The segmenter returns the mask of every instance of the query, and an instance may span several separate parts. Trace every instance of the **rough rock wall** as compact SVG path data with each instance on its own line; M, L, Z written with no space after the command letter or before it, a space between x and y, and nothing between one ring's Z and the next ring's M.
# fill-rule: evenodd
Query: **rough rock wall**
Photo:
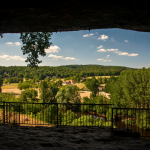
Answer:
M0 6L0 33L10 33L33 32L52 32L67 31L90 30L94 29L115 28L129 29L132 30L150 32L150 13L149 8L148 1L143 2L139 1L134 2L122 1L114 1L110 0L100 1L82 2L78 0L56 1L49 1L43 0L38 2L33 0L28 0L23 3L19 3L15 0L16 1L4 1L3 5Z

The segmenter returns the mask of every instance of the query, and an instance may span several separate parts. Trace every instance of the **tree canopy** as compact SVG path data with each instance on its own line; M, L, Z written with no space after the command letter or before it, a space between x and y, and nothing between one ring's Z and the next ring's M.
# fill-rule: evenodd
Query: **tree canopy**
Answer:
M96 96L99 91L98 86L99 88L99 81L94 77L90 78L92 79L87 79L85 83L85 86L92 92L91 97L96 97Z
M68 86L63 86L57 93L55 97L56 97L58 103L81 103L81 98L78 92L79 88L75 85L70 85Z
M28 66L32 68L32 67L36 67L37 69L38 65L36 65L40 63L43 61L40 61L36 58L38 58L38 55L45 56L46 54L44 50L45 48L47 49L52 43L49 42L49 40L51 36L52 32L41 32L43 33L35 32L37 33L31 32L29 32L25 33L21 33L20 39L22 39L23 44L26 44L20 49L23 50L23 55L28 54L29 54L27 58L28 59L24 61L31 63L26 66ZM29 33L29 37L28 35Z

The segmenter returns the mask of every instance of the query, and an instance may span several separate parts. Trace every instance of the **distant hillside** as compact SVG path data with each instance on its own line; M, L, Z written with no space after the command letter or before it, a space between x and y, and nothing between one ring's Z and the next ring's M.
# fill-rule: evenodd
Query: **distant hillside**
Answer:
M52 67L54 66L38 66L40 67L36 70L35 68L31 68L26 66L12 66L6 67L0 66L0 73L1 77L7 76L4 74L6 73L10 75L10 77L27 78L33 79L33 78L41 80L45 79L47 76L51 78L53 76L64 78L77 75L82 76L88 77L93 76L112 76L112 75L116 76L120 75L120 72L124 70L137 70L137 68L132 68L121 66L110 66L96 65L92 65L88 64L90 65L71 65Z

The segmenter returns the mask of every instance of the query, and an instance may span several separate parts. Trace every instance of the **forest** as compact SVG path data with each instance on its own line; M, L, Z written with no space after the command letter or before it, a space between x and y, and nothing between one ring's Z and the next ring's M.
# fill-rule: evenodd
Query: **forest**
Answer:
M37 71L33 69L33 73L38 76L43 73L47 76L49 75L51 76L56 75L58 79L58 72L63 72L59 74L67 75L63 77L75 76L78 74L82 76L88 76L86 75L94 76L90 79L86 79L84 82L85 86L92 92L89 99L88 97L83 97L83 104L114 104L113 108L138 108L149 108L150 96L150 68L146 69L144 67L141 69L137 69L121 67L105 66L85 66L69 65L71 66L51 67L40 67ZM37 104L34 106L34 110L35 111L31 112L32 104L27 104L30 110L20 104L21 108L22 113L26 113L33 117L40 117L40 119L48 122L52 121L55 125L57 121L53 120L53 119L57 117L57 106L51 103L75 103L81 104L81 98L78 92L79 90L76 85L68 85L62 86L60 79L54 82L54 80L44 79L38 86L41 92L40 99L36 99L37 94L36 90L31 87L28 81L23 82L19 82L18 88L25 89L17 99L12 94L8 94L0 93L0 100L1 104L5 101L15 102L42 103L48 103L49 105L46 109L40 110ZM104 110L96 105L88 107L82 106L77 106L73 105L75 106L70 106L65 114L59 113L59 119L61 124L76 124L80 120L82 126L86 122L84 117L77 119L77 116L67 115L70 111L72 114L75 108L82 112L91 111L97 111L98 114L105 113L108 118L111 119L111 110L106 106ZM133 113L133 116L138 118L138 121L135 122L126 120L126 122L138 125L140 127L146 128L150 128L150 113L145 114L145 112L137 111L139 112L134 113L129 110L128 113L129 117ZM24 74L25 78L30 78L30 74L32 77L32 71L29 72L30 68L24 67L14 67L13 71L10 67L1 67L1 74L4 78L4 71L12 75L16 75L15 78L19 74ZM105 74L111 72L109 75L111 76L107 81L105 87L105 92L110 94L110 99L99 95L98 87L102 78L95 79L95 75ZM91 118L89 116L89 124L95 122L96 127L99 123L103 124L100 120ZM117 113L123 115L127 114L127 112L120 109ZM111 122L107 122L107 126L111 126ZM43 117L43 111L48 113ZM49 114L53 116L53 118L49 119ZM111 74L116 72L117 77ZM59 108L63 107L59 104ZM115 117L115 112L112 116ZM54 72L51 75L50 72ZM71 73L68 76L67 73ZM143 118L143 121L139 120Z
M93 65L70 65L66 66L59 66L55 67L45 66L39 66L39 68L37 69L24 66L10 66L8 67L0 66L0 75L2 79L5 77L11 77L9 78L16 77L20 79L16 83L19 83L20 80L24 78L28 79L43 80L47 77L48 75L51 79L53 75L54 76L62 78L72 77L76 75L79 75L80 77L99 76L110 76L114 75L115 76L120 75L120 72L124 70L138 70L135 68L131 68L119 66L111 66ZM3 74L6 72L8 74ZM14 82L9 81L12 83L14 83Z

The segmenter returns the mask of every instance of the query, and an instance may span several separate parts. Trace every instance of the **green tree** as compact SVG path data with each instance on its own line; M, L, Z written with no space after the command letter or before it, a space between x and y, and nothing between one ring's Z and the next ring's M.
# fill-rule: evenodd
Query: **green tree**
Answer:
M79 88L75 85L72 85L68 86L63 86L57 93L55 97L56 97L58 103L81 103L81 98L79 93L78 92ZM59 104L58 106L60 107L58 108L62 108L63 106ZM64 106L65 108L67 107L65 106Z
M4 83L7 84L9 82L6 78L6 80L4 80Z
M107 83L107 78L105 76L103 79L103 83Z
M59 90L57 83L53 82L52 82L50 83L49 84L49 90L48 91L49 95L49 99L48 103L56 103L57 101L57 99L55 97L57 93Z
M43 103L47 103L49 100L48 86L47 82L43 81L42 80L39 86L40 89L39 90L40 94L41 92L40 97L43 101Z
M60 78L56 83L58 87L61 86L62 86L62 80Z
M99 83L102 84L103 82L103 80L101 76L100 78L98 78Z
M99 88L99 83L97 79L94 77L91 78L93 79L87 79L85 83L85 86L92 92L91 97L96 97L96 96L99 91L98 86Z
M107 83L106 83L104 91L107 93L109 93L110 89L111 91L111 86L113 86L113 84L117 81L117 77L113 76L111 76L107 81Z
M3 81L1 77L0 78L0 94L2 90L1 87L3 83Z
M20 90L30 88L32 86L27 82L25 82L21 83L21 80L18 85L18 89Z
M24 78L27 80L29 79L29 73L25 72Z
M40 57L38 55L39 52L39 55L44 56L46 55L45 51L43 50L49 47L52 43L49 42L49 39L52 39L48 37L51 37L52 32L48 33L50 32L41 32L43 33L35 32L37 33L31 32L26 32L25 34L21 33L20 38L21 39L22 39L23 44L27 44L22 47L21 46L21 50L23 50L23 55L28 54L29 54L26 61L24 62L29 62L30 64L26 65L32 68L35 67L37 68L38 66L37 64L41 63L43 61L40 61L36 58ZM29 38L28 36L29 33Z

